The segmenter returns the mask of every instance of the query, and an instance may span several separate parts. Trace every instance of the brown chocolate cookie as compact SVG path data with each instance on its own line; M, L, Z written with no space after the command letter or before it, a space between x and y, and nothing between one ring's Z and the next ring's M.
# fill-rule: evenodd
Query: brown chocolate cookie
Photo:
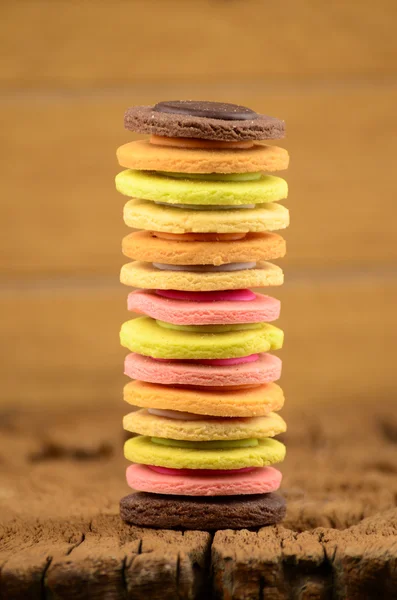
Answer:
M278 494L272 493L261 495L226 497L191 497L158 495L140 492L127 495L120 502L120 514L122 519L128 523L138 526L169 529L177 528L199 530L258 528L263 526L276 524L284 518L286 510L286 504L284 498Z
M248 108L232 104L201 101L174 101L170 102L161 102L153 106L139 106L128 108L125 114L124 123L126 129L140 133L153 134L168 137L182 137L224 141L264 140L273 139L282 139L285 135L285 128L284 121L265 115L257 113Z

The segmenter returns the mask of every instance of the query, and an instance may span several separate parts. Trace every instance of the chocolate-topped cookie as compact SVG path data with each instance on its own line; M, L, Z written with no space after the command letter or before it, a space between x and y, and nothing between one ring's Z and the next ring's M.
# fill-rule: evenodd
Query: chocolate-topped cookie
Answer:
M170 496L141 492L129 494L120 500L120 515L125 522L138 526L167 529L180 528L184 529L203 530L257 528L278 523L285 517L286 505L284 498L276 493L247 496L222 496L209 498L203 497Z
M158 103L154 106L139 106L128 108L125 114L124 123L126 129L140 133L151 134L167 137L192 138L230 142L235 141L279 139L285 137L285 128L284 121L265 115L257 113L249 108L233 104L202 101L166 101Z
M203 101L195 101L187 100L185 101L174 101L160 102L155 105L153 110L159 112L175 114L181 114L209 118L228 120L252 120L260 117L255 111L243 106L227 103Z

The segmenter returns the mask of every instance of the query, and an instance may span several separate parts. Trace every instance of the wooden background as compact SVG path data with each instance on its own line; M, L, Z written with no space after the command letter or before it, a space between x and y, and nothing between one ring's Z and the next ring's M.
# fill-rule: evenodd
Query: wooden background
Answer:
M292 223L287 235L289 257L283 261L287 284L275 294L284 302L280 324L286 330L283 383L289 402L374 398L375 403L396 392L395 366L397 318L396 236L397 200L396 167L397 147L397 5L395 0L315 2L311 0L286 0L280 3L255 0L86 0L3 0L0 5L1 170L1 271L0 314L2 405L63 406L121 402L123 350L118 346L118 326L129 316L125 309L126 289L117 282L122 259L119 242L127 232L121 218L124 199L114 190L115 148L133 137L123 130L123 112L128 105L183 98L233 101L285 119L288 127L287 147L291 155L289 206Z

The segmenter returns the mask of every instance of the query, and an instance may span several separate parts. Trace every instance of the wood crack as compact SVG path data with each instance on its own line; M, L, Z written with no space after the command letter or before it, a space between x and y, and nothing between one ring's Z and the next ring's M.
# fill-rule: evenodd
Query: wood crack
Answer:
M41 590L41 600L47 600L48 596L46 590L46 586L45 581L47 572L52 562L53 558L54 557L48 557L42 573L40 584Z
M81 539L76 543L72 545L70 549L66 552L66 556L68 556L72 554L72 552L82 544L84 543L85 539L85 535L83 532L81 535Z
M121 566L121 579L123 591L123 597L127 597L128 589L126 575L125 571L126 571L127 560L127 556L124 556Z

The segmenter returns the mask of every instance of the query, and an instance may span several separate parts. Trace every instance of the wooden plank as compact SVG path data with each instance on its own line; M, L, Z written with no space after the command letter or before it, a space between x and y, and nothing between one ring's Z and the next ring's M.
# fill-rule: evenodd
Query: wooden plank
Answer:
M2 294L1 302L8 317L2 320L4 337L10 350L8 356L9 364L1 364L8 382L3 390L2 399L6 405L12 405L16 400L36 404L47 403L59 405L77 402L84 398L85 403L92 404L103 402L121 402L124 381L122 364L125 353L119 345L118 332L121 324L128 316L126 309L125 289L121 286L112 288L90 287L81 288L65 287L42 289L16 289ZM25 377L16 376L23 369ZM13 374L6 374L11 367Z
M8 318L1 321L0 334L5 351L1 365L2 394L1 404L17 406L28 405L57 407L77 405L121 404L123 383L122 364L125 351L118 345L118 333L121 322L132 316L124 308L126 289L110 287L89 286L81 288L17 289L0 295L0 312ZM281 383L286 393L287 401L295 403L316 403L326 400L356 398L360 401L370 398L380 398L397 393L394 372L397 288L397 280L388 277L370 278L350 276L326 280L314 275L302 280L291 277L282 288L272 290L273 294L282 300L282 314L279 324L286 332L285 348L280 352L285 365Z
M203 585L207 575L210 534L203 532L182 532L143 530L126 526L113 508L111 516L108 507L106 516L95 517L95 508L91 508L91 517L76 543L69 543L59 530L66 525L60 515L51 520L37 518L35 530L31 525L31 519L14 519L14 528L2 514L6 552L0 554L1 575L0 580L0 598L17 600L38 599L46 595L52 598L63 599L110 598L115 599L136 598L147 597L147 589L151 591L150 599L194 598ZM73 516L69 515L66 526L69 530L75 526ZM31 481L29 491L34 502L35 491ZM104 497L97 494L97 502L105 506ZM119 489L112 492L116 505ZM61 493L63 502L67 502L60 486L56 489ZM58 467L52 466L54 477ZM121 452L115 462L120 464ZM118 474L122 474L121 463ZM121 485L122 475L118 480ZM92 474L96 467L90 469Z
M0 597L4 600L71 600L127 600L260 599L287 600L293 599L351 600L394 599L397 582L397 530L395 445L393 438L386 436L381 424L387 421L397 439L395 398L391 396L380 403L378 397L369 402L347 402L340 397L306 411L292 401L284 412L290 429L282 438L287 447L286 461L278 466L284 475L280 492L287 500L287 514L282 524L257 530L227 530L214 532L157 530L126 525L119 517L119 499L129 491L124 475L126 464L122 451L121 419L116 406L110 404L106 409L82 406L67 410L14 411L6 425L2 416L0 424L1 477L0 516ZM46 446L49 440L81 449L73 458L54 454L32 462L31 445ZM93 434L100 441L109 443L112 451L107 457L85 455Z
M109 273L115 278L123 259L120 252L121 239L128 231L120 219L125 198L115 192L113 178L119 169L115 157L115 148L131 138L131 134L123 131L122 120L125 107L130 103L151 102L173 93L159 86L151 91L147 88L134 94L50 96L37 98L32 106L27 97L4 100L1 104L4 143L0 149L0 155L6 175L2 181L3 218L4 228L0 241L0 270L9 277L60 273L66 275L102 274ZM285 174L290 184L290 197L286 203L291 212L291 228L287 230L288 252L285 267L334 267L376 265L380 262L394 265L397 258L397 246L394 242L397 211L392 174L397 147L394 132L397 128L397 88L389 85L381 89L365 86L350 90L338 89L299 88L290 95L269 93L264 85L254 88L213 90L206 86L202 91L204 97L236 100L272 114L282 115L287 120L289 136L285 143L291 153L291 168ZM183 86L176 93L181 97L189 95L187 87Z
M130 2L119 0L109 3L99 1L81 2L42 0L9 0L2 3L0 20L2 47L0 66L2 86L24 87L125 85L145 81L179 81L202 82L236 79L246 81L254 78L305 77L335 78L347 76L382 76L396 73L396 50L395 23L397 12L394 0L379 0L375 11L371 0L363 0L358 11L355 3L339 1L322 5L317 11L310 0L287 0L281 4L273 3L271 8L261 0L222 2L207 0L185 3L180 0L137 0Z
M392 598L395 591L397 548L393 535L388 535L380 513L355 526L342 531L335 529L324 529L300 532L287 530L283 527L267 527L255 533L246 530L227 532L217 531L212 546L212 562L215 597L221 600L270 597L279 600L303 597L302 592L309 598L327 599L332 594L335 599L367 600L378 597ZM364 529L368 523L372 529L369 536ZM392 532L394 515L390 512ZM330 534L332 541L326 540Z

